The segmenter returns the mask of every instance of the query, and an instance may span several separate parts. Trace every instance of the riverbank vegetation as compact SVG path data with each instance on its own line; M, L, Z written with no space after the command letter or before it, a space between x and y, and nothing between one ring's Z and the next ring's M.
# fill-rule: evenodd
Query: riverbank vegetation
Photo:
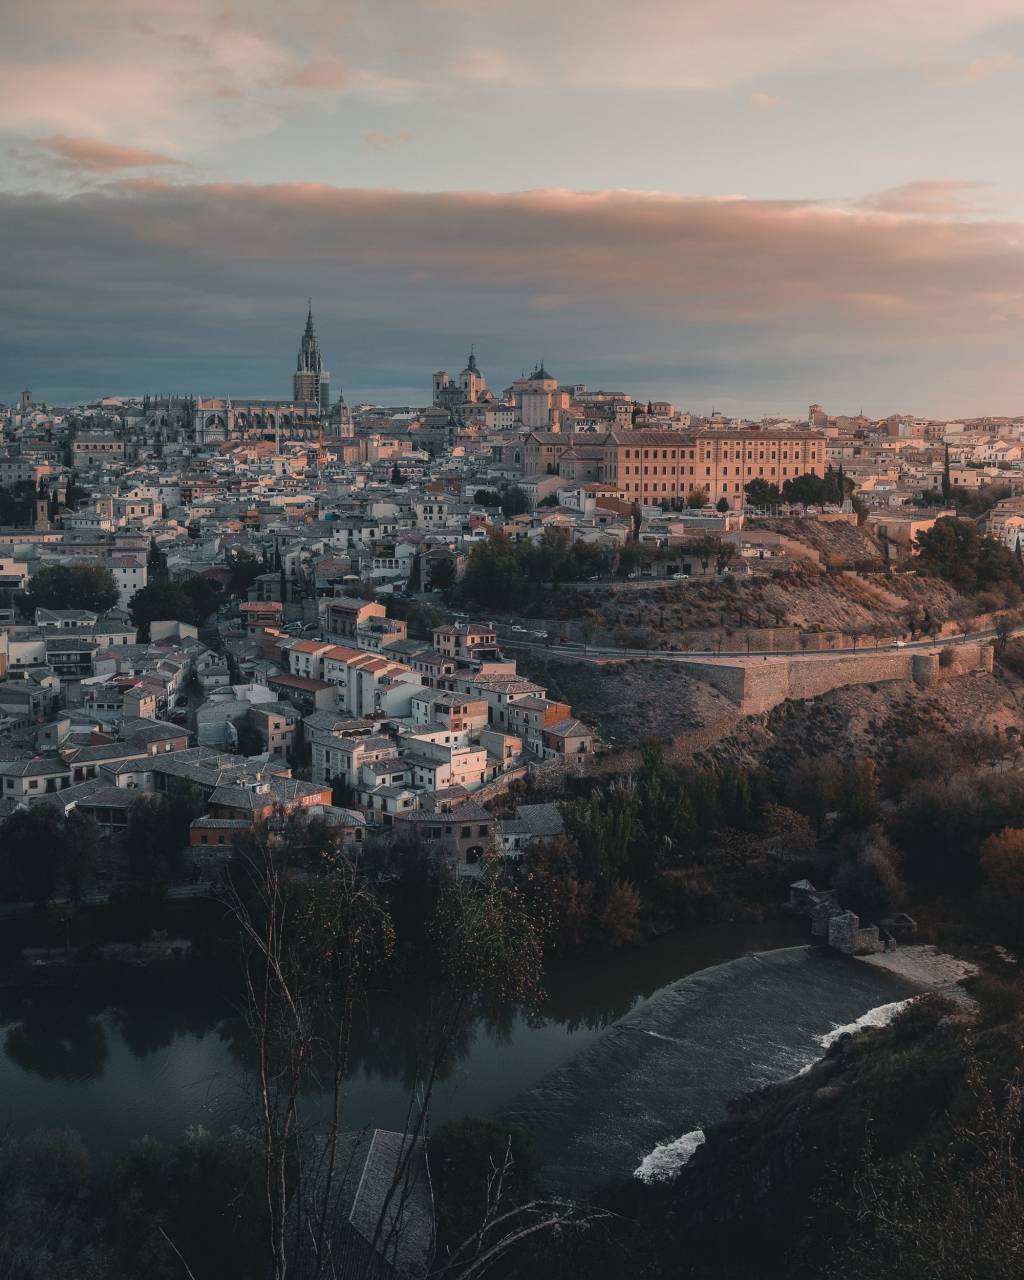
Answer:
M841 1038L808 1072L735 1101L728 1118L715 1126L673 1182L649 1187L633 1184L609 1190L607 1201L621 1215L616 1228L631 1253L630 1274L650 1280L749 1280L853 1280L866 1274L899 1276L901 1280L966 1280L967 1276L1009 1280L1024 1271L1024 1148L1024 1099L1020 1078L1024 993L1019 975L1012 973L997 979L975 980L976 1013L936 995L918 999L887 1027ZM599 1242L578 1273L601 1280L622 1274L607 1244ZM568 1278L571 1270L554 1268L548 1275Z
M563 806L565 835L530 849L521 876L524 891L547 916L549 949L557 956L613 950L697 921L760 918L784 899L786 883L814 856L810 825L800 814L774 801L765 775L729 766L705 771L670 761L655 743L644 747L640 768L632 775L577 782L576 792Z

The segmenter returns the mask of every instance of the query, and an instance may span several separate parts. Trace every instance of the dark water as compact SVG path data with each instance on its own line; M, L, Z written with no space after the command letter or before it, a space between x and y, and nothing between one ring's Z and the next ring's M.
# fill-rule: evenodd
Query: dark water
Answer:
M870 1010L913 994L910 985L888 972L820 949L802 946L749 955L710 967L670 984L606 1030L575 1057L499 1110L502 1119L530 1133L543 1161L546 1181L555 1189L577 1194L631 1173L646 1153L722 1116L729 1099L757 1087L789 1077L821 1055L820 1035L856 1020Z
M710 1110L753 1083L795 1070L818 1054L813 1035L903 994L904 988L868 967L789 950L721 964L754 949L784 947L804 935L800 924L783 920L760 925L707 927L611 957L559 966L548 978L549 999L539 1019L510 1014L502 1023L480 1019L471 1026L434 1092L431 1122L501 1111L519 1118L567 1178L575 1168L589 1179L605 1166L619 1172L655 1144L709 1118ZM0 1124L20 1133L36 1127L77 1129L96 1152L118 1152L144 1134L173 1143L190 1124L216 1131L254 1119L246 1084L251 1052L242 1022L228 1003L215 999L181 1004L116 1003L41 993L29 999L0 996ZM348 1126L401 1126L426 1051L424 992L411 988L376 1001L354 1038L354 1069L344 1118ZM325 1104L314 1091L304 1104L312 1115Z

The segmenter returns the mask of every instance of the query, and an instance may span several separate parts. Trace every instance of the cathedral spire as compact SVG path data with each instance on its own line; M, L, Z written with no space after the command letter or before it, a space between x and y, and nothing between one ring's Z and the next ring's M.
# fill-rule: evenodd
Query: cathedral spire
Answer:
M323 413L329 408L329 374L324 366L312 313L311 298L309 298L306 322L300 345L293 382L293 396L296 401L316 403Z

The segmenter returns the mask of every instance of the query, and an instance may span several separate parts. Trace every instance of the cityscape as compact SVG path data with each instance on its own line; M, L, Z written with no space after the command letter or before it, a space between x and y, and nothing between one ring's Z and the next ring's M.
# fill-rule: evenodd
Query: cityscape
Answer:
M2 13L0 220L8 250L0 372L0 1276L18 1280L824 1280L1012 1280L1024 1273L1021 1051L1024 1023L1024 406L1020 213L1004 142L1024 64L1024 12L1015 0L972 7L739 5L474 4L464 0L264 6L51 1Z

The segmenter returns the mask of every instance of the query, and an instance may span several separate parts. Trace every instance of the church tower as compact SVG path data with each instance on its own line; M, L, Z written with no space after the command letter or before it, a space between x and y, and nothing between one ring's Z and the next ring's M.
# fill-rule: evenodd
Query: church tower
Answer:
M469 404L476 403L481 397L486 387L486 382L477 365L475 354L475 349L471 346L466 368L460 373L460 385L464 403Z
M312 314L310 300L305 329L301 340L296 369L293 379L293 400L317 403L321 413L328 413L330 406L330 374L324 367Z

